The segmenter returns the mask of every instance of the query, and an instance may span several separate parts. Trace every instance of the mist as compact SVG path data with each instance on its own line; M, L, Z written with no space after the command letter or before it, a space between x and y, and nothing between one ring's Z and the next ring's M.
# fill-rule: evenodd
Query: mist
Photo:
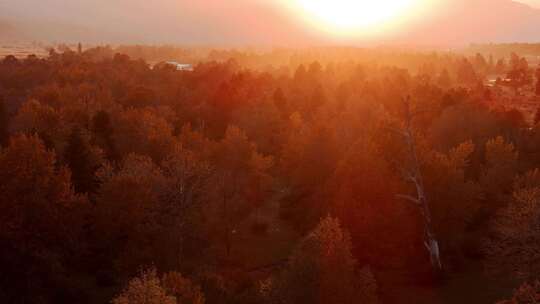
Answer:
M215 0L194 1L180 0L145 1L141 0L81 0L77 1L59 0L38 1L34 0L1 0L0 5L0 41L27 41L104 43L117 44L163 44L239 46L254 45L293 46L333 43L356 45L391 42L396 44L454 45L475 42L524 42L540 40L537 30L540 26L540 11L529 6L509 0L499 0L445 1L450 8L431 9L428 15L419 16L415 23L405 25L401 31L385 37L357 37L341 41L333 37L328 37L309 28L294 16L295 12L288 11L282 1L256 0L237 0L233 1ZM530 0L527 4L539 4L534 0ZM486 4L491 8L486 10Z

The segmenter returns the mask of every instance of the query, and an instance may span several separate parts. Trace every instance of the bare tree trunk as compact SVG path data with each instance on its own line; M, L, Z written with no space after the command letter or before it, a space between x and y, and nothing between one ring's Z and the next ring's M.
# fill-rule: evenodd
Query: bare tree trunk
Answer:
M405 111L405 130L399 133L404 137L408 150L410 161L410 166L406 169L404 173L406 180L415 186L416 193L416 197L405 195L399 195L399 197L406 199L415 203L420 208L424 223L424 235L426 248L429 252L432 266L437 275L438 274L442 273L442 266L440 254L439 244L433 228L432 219L428 201L425 190L424 183L417 152L416 145L411 125L413 117L410 110L409 98L404 101Z

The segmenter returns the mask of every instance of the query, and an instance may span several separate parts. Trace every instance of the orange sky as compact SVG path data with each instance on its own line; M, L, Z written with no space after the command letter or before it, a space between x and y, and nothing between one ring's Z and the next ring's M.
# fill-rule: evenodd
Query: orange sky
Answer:
M421 13L416 13L415 18L392 28L373 27L379 31L356 33L345 38L328 32L322 27L306 21L306 14L298 10L292 10L283 3L297 0L104 0L0 0L0 41L8 35L40 40L105 42L114 43L164 43L206 45L268 45L289 46L319 44L356 44L377 43L450 45L480 42L540 41L540 11L506 0L424 0ZM434 5L436 1L444 1L449 7ZM528 0L537 4L540 0Z

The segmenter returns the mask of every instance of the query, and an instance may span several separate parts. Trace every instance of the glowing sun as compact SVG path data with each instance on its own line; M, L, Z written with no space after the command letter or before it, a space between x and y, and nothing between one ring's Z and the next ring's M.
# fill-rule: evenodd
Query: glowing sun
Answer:
M408 13L419 0L296 0L299 9L305 12L307 19L318 27L330 32L337 34L347 34L377 30L376 27L384 27Z

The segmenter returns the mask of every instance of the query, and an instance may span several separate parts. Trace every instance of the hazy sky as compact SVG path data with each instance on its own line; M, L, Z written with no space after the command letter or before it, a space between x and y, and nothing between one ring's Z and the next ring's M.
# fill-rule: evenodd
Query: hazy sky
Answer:
M153 1L143 0L0 0L0 17L16 23L39 23L48 36L84 33L88 35L92 33L99 33L95 39L129 41L153 42L228 43L251 41L255 44L273 38L292 39L299 28L293 19L284 17L284 12L269 4L269 0L157 0ZM71 28L65 28L68 24Z
M536 7L540 7L540 0L522 0L518 2L522 2L529 5Z
M301 13L285 9L283 3L294 0L87 0L0 0L0 38L25 37L29 39L132 43L161 43L249 45L265 44L284 45L308 43L318 43L332 41L333 37L326 36L302 22ZM433 2L444 1L453 4L453 9L440 10L439 15L434 5L432 16L422 16L422 22L403 30L400 36L379 37L381 41L385 39L405 42L440 43L447 41L451 43L483 40L487 41L540 41L540 11L514 5L511 0L429 0ZM540 0L521 0L531 5L540 6ZM366 38L359 35L354 42L363 42Z

